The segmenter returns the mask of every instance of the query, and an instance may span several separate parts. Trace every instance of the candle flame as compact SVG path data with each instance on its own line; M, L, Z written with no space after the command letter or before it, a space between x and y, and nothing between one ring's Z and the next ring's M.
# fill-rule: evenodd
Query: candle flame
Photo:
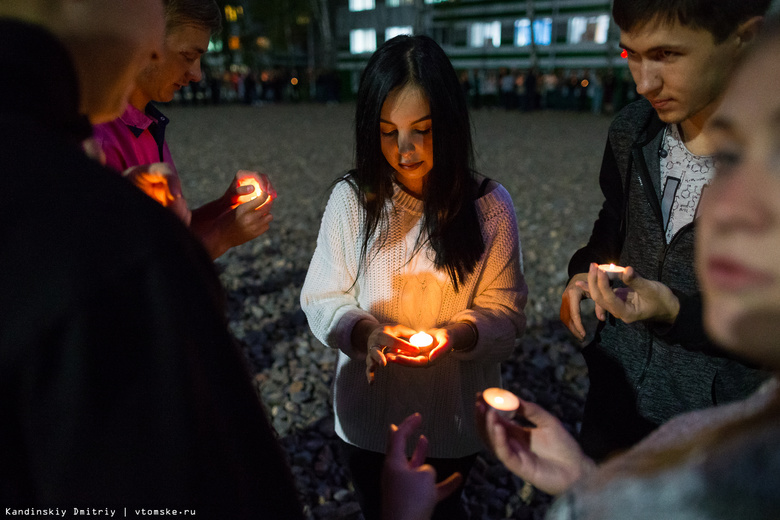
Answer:
M428 334L424 332L418 332L410 337L409 343L416 347L421 348L429 347L433 342L433 338Z

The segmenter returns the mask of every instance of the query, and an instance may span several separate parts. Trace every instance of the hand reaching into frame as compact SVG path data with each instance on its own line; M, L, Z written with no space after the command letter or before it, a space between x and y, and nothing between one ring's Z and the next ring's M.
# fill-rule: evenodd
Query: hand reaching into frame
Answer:
M463 478L460 473L454 473L441 482L436 483L436 471L432 466L423 463L427 455L428 441L422 434L418 439L414 451L410 459L406 457L407 442L413 431L421 425L422 417L419 413L408 416L399 426L392 425L388 440L386 456L382 472L382 520L426 520L430 519L436 504L450 495L462 484Z
M479 396L476 405L476 416L480 433L497 458L513 473L546 493L557 494L564 492L577 480L595 468L595 463L584 454L575 440L555 417L536 404L521 400L518 412L530 426L522 426L500 416Z

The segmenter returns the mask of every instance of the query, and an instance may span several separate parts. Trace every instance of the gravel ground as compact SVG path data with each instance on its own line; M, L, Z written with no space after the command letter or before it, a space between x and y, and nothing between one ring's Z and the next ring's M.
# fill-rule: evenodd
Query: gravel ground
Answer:
M278 193L271 232L226 254L216 262L227 292L230 327L242 343L255 373L256 384L290 460L309 519L362 518L350 484L338 460L330 401L330 387L335 366L335 353L318 342L311 333L299 305L299 294L313 250L330 183L350 167L353 159L352 128L354 105L300 105L165 107L172 121L167 136L190 203L194 208L222 194L237 169L255 169L269 174ZM601 201L597 175L610 118L588 114L549 111L530 114L485 109L472 112L478 170L502 183L514 199L530 297L526 309L529 327L503 370L505 386L522 397L537 402L558 416L573 432L577 427L587 386L587 371L576 343L557 319L562 287L567 280L566 267L570 255L586 241ZM511 474L485 451L470 475L464 494L473 518L542 518L551 499Z

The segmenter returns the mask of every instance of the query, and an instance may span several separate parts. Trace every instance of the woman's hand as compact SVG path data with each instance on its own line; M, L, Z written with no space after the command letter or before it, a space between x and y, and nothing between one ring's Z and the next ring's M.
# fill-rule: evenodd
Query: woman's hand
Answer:
M410 367L429 367L456 345L461 345L461 349L465 350L474 345L476 339L473 327L463 322L448 323L444 328L436 328L425 331L434 338L431 347L421 348L412 345L407 338L411 338L417 331L401 325L382 324L375 328L368 339L367 366L366 373L369 384L374 381L376 369L392 363Z
M371 330L364 329L363 334L367 333L366 377L370 385L374 382L377 369L386 366L391 359L391 353L404 352L408 355L417 356L421 350L400 338L412 336L416 331L399 324L385 323L383 324L374 324ZM365 321L358 324L357 328L369 323Z
M434 363L446 353L452 350L465 351L471 350L475 345L478 339L475 327L465 322L452 322L441 328L430 329L426 332L432 336L434 340L431 349L421 351L416 354L407 352L392 352L387 354L388 360L405 366L427 367Z
M517 413L530 423L529 427L521 426L500 416L479 397L476 406L476 416L480 433L497 458L513 473L548 494L558 494L566 491L573 483L596 467L594 462L584 455L574 438L568 433L559 420L537 405L520 399L520 407Z
M393 351L386 352L386 356L389 361L405 366L420 367L428 367L444 354L452 348L451 334L449 328L444 328L430 329L425 332L432 336L433 340L431 347L421 349L414 347L406 341L402 342L410 347ZM412 334L416 333L412 330Z

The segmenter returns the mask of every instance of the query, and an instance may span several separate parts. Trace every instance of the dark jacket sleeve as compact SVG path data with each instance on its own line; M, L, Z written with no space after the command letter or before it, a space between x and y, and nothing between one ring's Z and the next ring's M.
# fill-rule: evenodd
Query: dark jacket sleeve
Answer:
M749 366L754 366L753 362L748 362L730 352L720 348L709 339L703 325L703 318L702 295L700 291L693 294L687 294L672 288L672 291L678 299L680 306L679 314L674 324L650 325L650 331L668 344L677 344L690 351L699 351L711 356L734 360Z
M616 159L611 144L608 139L602 162L599 178L600 187L605 199L587 244L576 252L571 259L568 266L569 277L588 271L590 263L617 263L623 246L622 218L624 213L624 190Z
M89 250L92 257L90 277L75 268L52 273L56 287L47 294L45 284L26 287L38 310L46 315L34 333L20 331L20 337L30 337L23 367L17 377L18 446L29 448L19 466L27 469L14 497L24 503L43 505L142 507L189 509L206 518L269 519L302 518L302 511L287 462L253 387L244 358L228 331L223 310L221 287L207 256L184 230L169 229L181 225L166 214L158 215L157 232L149 233L145 248L138 248L138 236L129 233L120 240L133 246L123 247L110 236ZM114 230L121 234L121 223Z
M652 327L653 332L669 344L680 344L688 350L698 351L696 350L719 352L709 341L703 328L702 299L701 293L687 294L672 288L672 291L679 301L680 307L678 317L673 325L659 325Z

